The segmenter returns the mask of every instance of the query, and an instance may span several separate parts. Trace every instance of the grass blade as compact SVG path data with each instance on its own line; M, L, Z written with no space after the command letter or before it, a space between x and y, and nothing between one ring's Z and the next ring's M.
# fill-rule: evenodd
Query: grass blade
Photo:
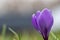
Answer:
M6 25L4 23L2 31L2 40L5 40L5 36L6 30Z
M19 37L17 33L9 27L9 29L15 36L17 40L19 40Z
M51 34L56 40L59 40L52 31Z

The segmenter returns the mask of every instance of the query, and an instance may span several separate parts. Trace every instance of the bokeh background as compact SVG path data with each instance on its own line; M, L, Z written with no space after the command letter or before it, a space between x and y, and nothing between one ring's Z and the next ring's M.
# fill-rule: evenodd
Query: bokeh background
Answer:
M41 39L42 40L42 38L41 35L34 29L31 21L31 17L33 13L35 13L37 10L40 10L41 11L42 9L47 8L50 9L52 11L52 14L54 18L54 23L51 31L54 32L54 34L56 34L57 37L60 38L60 0L0 0L0 35L2 31L2 27L4 23L6 25L7 30L6 30L6 36L7 34L10 35L10 38L11 38L12 35L11 34L13 34L9 31L9 29L8 29L9 27L12 28L13 30L16 31L18 34L21 33L22 37L21 40L40 40ZM9 40L12 40L12 39L9 39L9 38L7 39L6 37L6 40L8 40L9 39ZM33 38L31 39L31 38ZM54 39L54 38L52 40ZM40 36L39 35L40 35ZM14 38L14 37L13 37ZM51 39L51 38L50 38ZM14 40L15 40L15 39Z

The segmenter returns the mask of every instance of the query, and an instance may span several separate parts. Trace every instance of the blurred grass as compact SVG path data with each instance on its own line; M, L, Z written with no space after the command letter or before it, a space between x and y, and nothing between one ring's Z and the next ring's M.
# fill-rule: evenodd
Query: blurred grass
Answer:
M0 35L0 40L43 40L42 36L40 35L42 34L40 34L35 30L32 32L31 33L24 30L22 33L21 35L21 33L19 34L15 32L12 28L9 28L9 30L14 34L12 35L8 34L10 35L6 36L7 35L6 32L6 25L4 23L2 31L2 35ZM58 31L56 32L51 33L50 31L49 40L60 40L60 31Z

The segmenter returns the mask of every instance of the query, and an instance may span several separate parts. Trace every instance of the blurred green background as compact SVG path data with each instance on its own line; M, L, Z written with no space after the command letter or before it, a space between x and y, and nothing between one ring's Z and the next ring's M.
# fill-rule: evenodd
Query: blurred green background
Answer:
M0 0L0 40L43 40L43 39L40 33L37 32L33 27L32 23L31 22L31 18L32 14L36 12L38 10L40 10L41 12L42 9L47 8L51 10L52 12L52 14L54 18L54 24L53 25L49 36L49 40L60 40L60 0ZM51 33L52 31L53 33L54 34Z

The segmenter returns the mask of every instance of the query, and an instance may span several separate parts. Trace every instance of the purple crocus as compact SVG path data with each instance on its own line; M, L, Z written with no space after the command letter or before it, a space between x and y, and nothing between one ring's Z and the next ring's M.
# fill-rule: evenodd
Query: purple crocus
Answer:
M35 29L40 33L42 34L40 35L42 35L44 40L48 40L49 33L53 24L53 17L51 13L53 13L48 9L47 8L43 9L40 13L40 11L37 11L35 15L34 13L32 16L32 23Z

